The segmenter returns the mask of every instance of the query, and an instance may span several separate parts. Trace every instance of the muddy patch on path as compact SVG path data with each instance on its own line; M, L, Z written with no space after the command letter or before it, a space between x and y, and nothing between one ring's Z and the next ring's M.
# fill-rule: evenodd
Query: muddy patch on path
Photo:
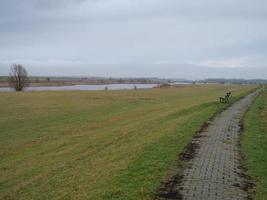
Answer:
M161 185L158 189L155 194L155 200L179 200L183 199L182 196L179 191L182 189L180 185L183 179L183 175L181 175L183 170L186 166L187 162L194 158L195 155L200 146L200 139L205 136L204 134L210 123L210 119L209 121L204 123L201 127L196 133L191 142L187 144L182 152L178 155L178 159L184 163L183 166L179 166L180 170L173 175L161 184Z

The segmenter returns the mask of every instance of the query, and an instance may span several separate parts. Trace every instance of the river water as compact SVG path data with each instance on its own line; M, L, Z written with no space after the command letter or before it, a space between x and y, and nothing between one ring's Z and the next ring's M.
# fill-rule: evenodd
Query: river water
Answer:
M134 89L136 85L137 90L138 89L144 89L153 88L157 86L157 84L109 84L107 85L81 85L63 86L48 86L32 87L28 87L24 90L27 91L56 91L75 90L89 91L104 90L106 88L109 90L127 90ZM0 88L0 92L10 92L15 91L11 88Z

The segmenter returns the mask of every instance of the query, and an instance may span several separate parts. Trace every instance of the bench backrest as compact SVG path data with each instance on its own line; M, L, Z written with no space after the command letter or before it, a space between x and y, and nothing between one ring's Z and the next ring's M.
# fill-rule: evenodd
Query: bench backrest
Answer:
M230 98L231 92L227 92L229 93L226 93L225 99L228 100L229 96Z

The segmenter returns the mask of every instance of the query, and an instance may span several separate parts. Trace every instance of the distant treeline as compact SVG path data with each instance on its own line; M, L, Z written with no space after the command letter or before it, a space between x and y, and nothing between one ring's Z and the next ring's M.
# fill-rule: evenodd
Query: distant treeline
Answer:
M110 78L94 77L49 77L31 76L30 78L29 76L30 86L52 86L71 85L84 84L84 85L88 84L92 85L103 84L160 84L168 82L170 80L155 78L116 78L108 77ZM6 76L0 76L0 87L7 87L8 85L8 77Z
M102 77L70 77L38 76L29 77L30 82L30 86L54 86L73 85L82 84L86 85L109 84L153 84L186 83L190 84L199 83L207 83L230 84L267 84L267 80L263 79L252 79L248 80L244 79L231 79L217 78L213 78L201 80L195 80L175 79L171 79L153 78L155 77L149 78L118 78L108 77L110 78ZM8 76L0 76L0 87L8 87Z
M230 84L267 84L267 80L265 79L227 79L222 78L218 79L208 79L197 81L199 83L213 83Z

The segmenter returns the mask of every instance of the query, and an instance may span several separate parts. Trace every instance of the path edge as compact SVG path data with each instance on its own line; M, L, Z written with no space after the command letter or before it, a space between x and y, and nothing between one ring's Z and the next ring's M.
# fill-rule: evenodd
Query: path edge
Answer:
M239 136L240 140L238 141L239 151L240 160L239 167L241 171L238 175L244 178L244 183L242 186L242 190L246 191L248 194L247 199L249 200L253 200L255 196L255 189L256 185L255 181L252 176L249 175L248 172L247 168L243 165L242 161L245 159L245 155L243 151L241 149L241 139L244 133L244 124L245 118L251 107L264 91L264 89L262 88L258 88L259 92L250 105L241 119L239 125L240 129L239 130Z
M216 117L229 108L234 104L249 95L257 91L257 90L261 90L261 87L258 87L248 92L243 96L238 97L235 101L228 103L226 107L220 109L213 114L207 121L203 123L200 127L195 133L190 142L186 145L181 153L177 155L177 160L181 161L176 164L175 168L171 174L171 175L167 176L167 179L162 181L162 182L155 192L153 196L153 200L164 200L168 199L173 200L181 200L184 198L180 192L180 185L183 181L183 177L182 173L189 165L189 161L195 158L196 152L199 148L199 138L202 138L201 133L205 132L212 120L214 120ZM261 91L254 100L246 111L239 124L239 136L240 138L243 131L244 124L243 123L244 118L250 107L254 103L256 98L260 95ZM251 181L252 179L245 172L245 168L244 171L241 163L240 166L243 176L245 176L246 183L242 189L245 189L245 187L250 187ZM250 200L253 199L253 194L249 193L248 199ZM241 149L239 147L239 154L241 159L243 158L241 153ZM238 145L241 145L240 140Z

